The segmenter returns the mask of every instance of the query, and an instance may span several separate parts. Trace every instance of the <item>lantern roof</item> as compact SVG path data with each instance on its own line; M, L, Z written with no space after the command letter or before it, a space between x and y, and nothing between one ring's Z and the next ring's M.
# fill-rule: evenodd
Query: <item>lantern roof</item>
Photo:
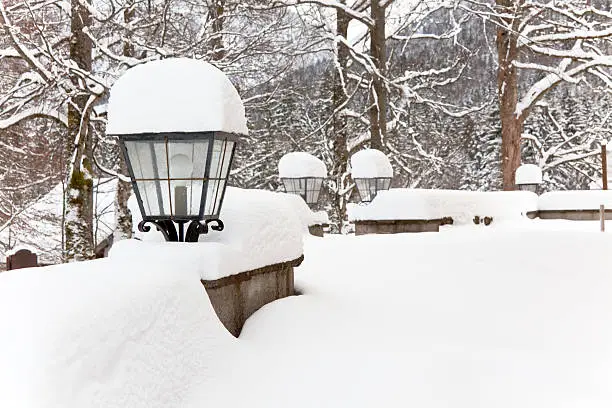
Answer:
M390 162L387 156L381 151L374 149L364 149L354 154L351 158L351 173L353 178L377 178L381 177L388 178L393 177L393 170Z
M312 177L323 178L327 177L327 169L325 163L316 157L306 152L292 152L284 155L280 160L278 166L280 178L293 178Z
M226 75L217 68L207 62L186 58L169 58L145 63L131 68L120 77L111 88L108 106L108 116L107 133L118 135L148 133L218 131L244 135L248 134L244 105L237 91Z
M515 175L515 183L520 185L523 184L542 184L542 172L539 166L532 164L523 164L517 168Z

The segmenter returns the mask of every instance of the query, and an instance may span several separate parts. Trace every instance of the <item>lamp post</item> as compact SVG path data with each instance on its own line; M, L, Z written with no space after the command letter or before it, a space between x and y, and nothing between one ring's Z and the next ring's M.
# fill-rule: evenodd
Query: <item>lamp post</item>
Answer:
M361 202L371 202L380 190L389 190L393 174L393 170L390 161L384 153L375 149L364 149L354 154L351 158L351 171L352 177L355 182L360 198Z
M309 206L313 206L318 203L324 179L327 175L327 170L325 165L321 160L310 154L305 152L293 152L284 155L279 162L279 176L287 193L300 195Z
M151 230L151 224L157 227L167 241L196 242L200 234L205 234L210 229L222 231L225 225L219 218L236 145L240 135L247 134L244 108L237 92L227 77L216 68L202 61L181 58L150 62L127 71L112 88L109 103L107 133L117 135L142 217L138 227L143 233ZM213 100L202 100L204 95L211 96Z

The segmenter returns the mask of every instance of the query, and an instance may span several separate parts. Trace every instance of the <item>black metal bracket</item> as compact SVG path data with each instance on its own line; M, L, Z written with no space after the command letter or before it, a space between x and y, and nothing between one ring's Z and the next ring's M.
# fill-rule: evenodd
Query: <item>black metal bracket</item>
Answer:
M155 220L143 220L138 225L138 230L142 232L148 232L151 230L151 226L145 224L152 224L162 233L166 241L177 242L197 242L200 235L205 234L209 232L209 224L216 224L214 225L210 225L210 229L217 231L221 231L225 228L223 222L219 219L207 219L209 220L197 221L195 220L190 222L185 234L184 225L187 221ZM178 232L174 223L178 224Z

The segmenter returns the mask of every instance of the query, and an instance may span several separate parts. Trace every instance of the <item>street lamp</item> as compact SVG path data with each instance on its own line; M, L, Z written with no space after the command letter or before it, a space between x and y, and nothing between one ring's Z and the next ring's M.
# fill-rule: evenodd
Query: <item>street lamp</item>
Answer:
M364 149L354 154L351 158L351 171L352 177L355 182L360 198L361 202L371 202L379 191L389 189L393 175L393 170L390 161L384 153L375 149Z
M119 141L142 217L138 229L144 233L150 230L149 224L155 225L167 241L196 242L200 234L207 234L209 223L211 229L221 231L225 227L219 216L237 141L241 135L247 134L244 108L237 92L227 77L215 67L202 61L181 58L163 60L147 63L128 70L113 86L109 102L107 133L118 136Z
M310 154L305 152L293 152L284 155L279 162L278 166L279 170L279 176L287 193L300 195L309 206L315 205L318 202L323 182L327 175L327 170L325 165L321 160Z
M538 187L542 182L542 172L539 166L532 164L523 164L516 169L515 176L515 183L520 190L524 191L528 191L536 193Z

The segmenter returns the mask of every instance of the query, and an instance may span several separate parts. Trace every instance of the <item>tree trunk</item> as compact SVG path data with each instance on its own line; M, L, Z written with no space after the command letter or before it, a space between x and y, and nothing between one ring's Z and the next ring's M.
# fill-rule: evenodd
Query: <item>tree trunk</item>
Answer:
M503 19L504 23L498 27L496 40L498 53L498 76L497 80L502 136L502 174L504 190L515 190L515 173L521 162L521 149L520 142L523 129L524 114L517 115L518 91L518 74L513 62L518 59L518 36L514 33L518 33L520 20L517 10L521 7L523 0L497 0L497 4L503 8L499 11L517 17L513 19L507 18ZM509 31L506 27L510 27Z
M93 187L92 156L92 143L89 128L89 115L92 107L88 105L89 95L81 90L78 78L74 74L72 81L77 91L71 98L68 108L68 129L69 135L74 142L73 153L69 166L67 185L65 233L66 238L65 247L66 258L68 262L91 259L94 252L93 225ZM81 6L78 0L71 0L71 24L70 57L80 69L90 73L92 65L92 43L88 36L83 32L83 28L90 26L91 18L86 8Z
M132 190L131 183L118 179L114 205L115 213L115 228L113 236L113 243L117 242L121 240L131 238L133 229L132 220L132 216L128 207L128 200ZM134 6L134 2L130 0L127 4L128 6L124 12L124 21L127 25L133 20L136 10ZM129 57L135 56L129 33L123 47L123 55ZM127 168L124 160L120 159L118 163L117 170L118 174L127 174Z
M371 0L371 16L374 22L373 26L370 30L370 44L372 59L380 75L374 74L372 78L372 87L370 97L370 101L372 105L369 112L370 121L371 147L375 149L382 150L387 133L387 121L386 117L387 105L387 96L386 87L383 79L386 75L386 55L385 32L385 7L380 6L380 0Z
M213 0L209 8L210 15L213 20L212 25L213 34L211 39L212 57L213 61L218 61L225 57L226 53L223 43L222 30L223 32L223 23L225 8L225 0Z
M347 217L346 210L347 196L347 191L350 181L347 168L349 158L347 148L347 118L343 111L343 107L346 102L348 97L345 80L345 73L348 65L349 55L349 51L345 44L338 41L336 43L336 64L333 79L333 107L334 111L333 126L333 166L331 172L331 177L335 182L337 190L333 199L333 205L337 218L337 227L340 234L343 230L343 225ZM336 14L336 36L339 37L347 38L350 18L344 11L337 9Z

